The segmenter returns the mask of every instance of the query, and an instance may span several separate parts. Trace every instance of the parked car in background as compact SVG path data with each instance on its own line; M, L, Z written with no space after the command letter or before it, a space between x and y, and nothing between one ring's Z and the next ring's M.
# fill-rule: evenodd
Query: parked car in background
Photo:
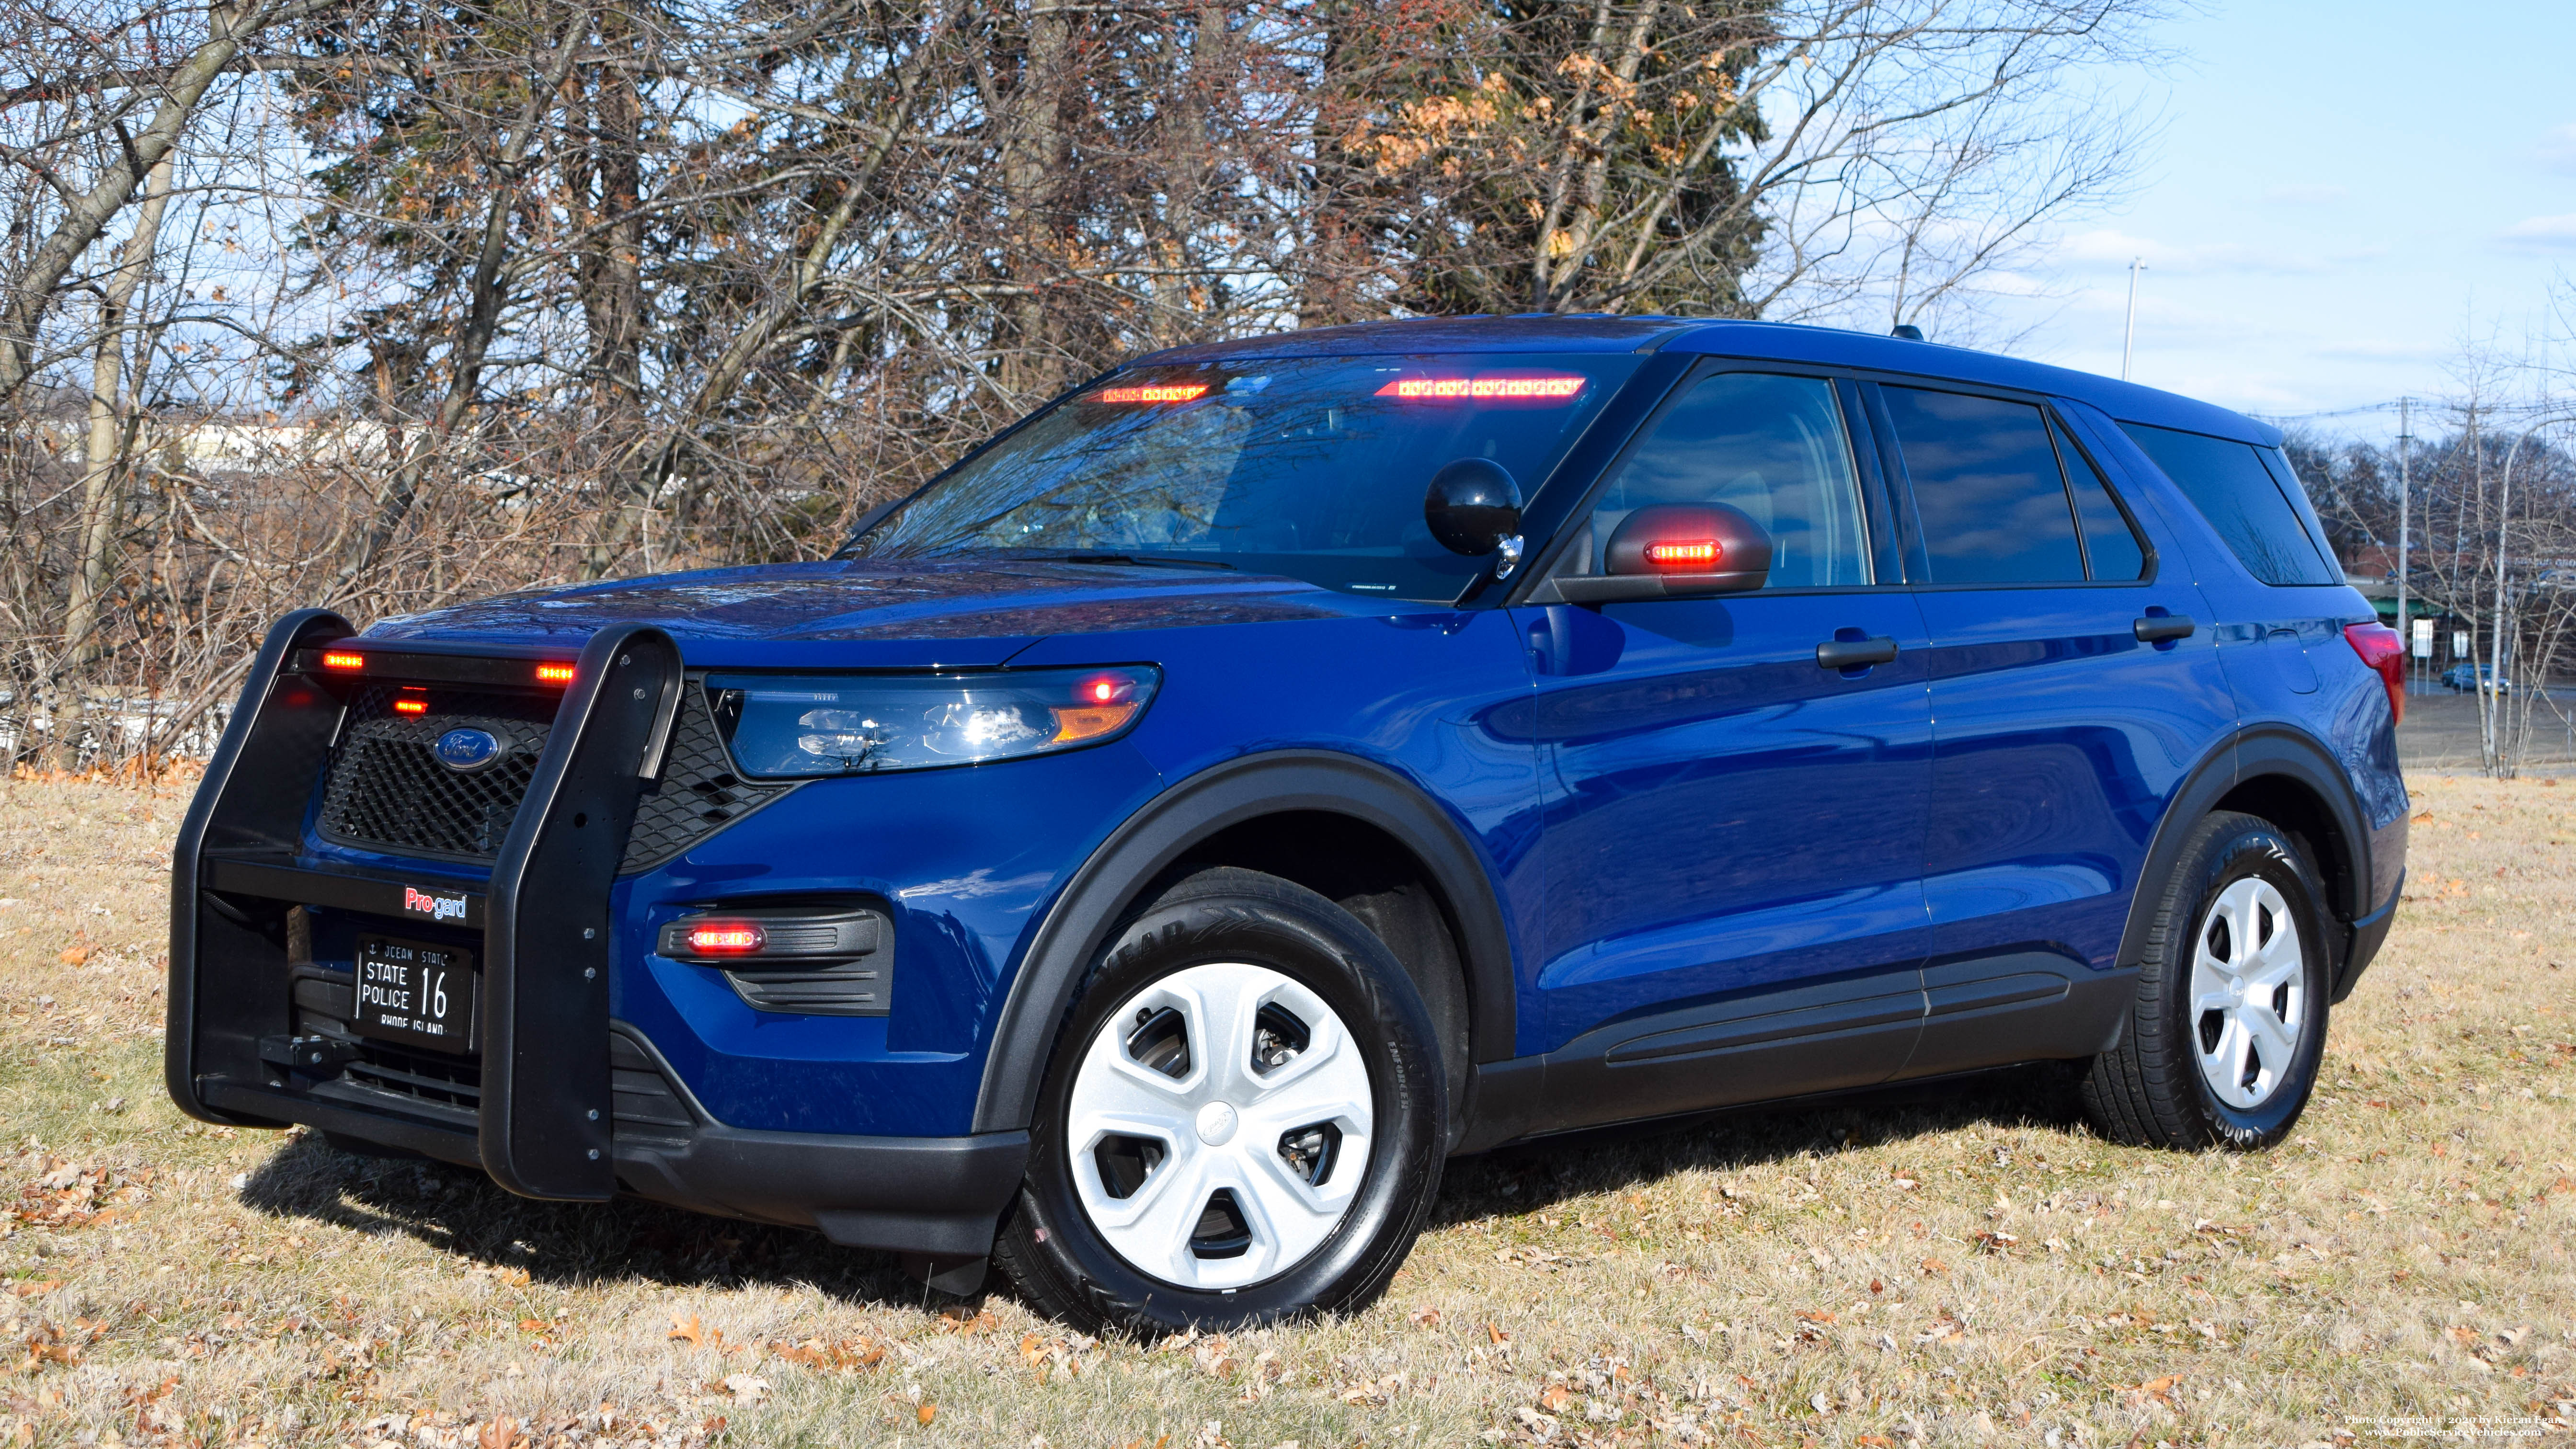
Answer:
M833 559L587 584L353 625L316 609L275 625L190 813L175 855L166 1083L189 1115L250 1128L306 1122L349 1151L444 1158L546 1199L633 1197L818 1231L963 1293L997 1265L1031 1305L1087 1327L1152 1332L1362 1306L1386 1287L1433 1208L1445 1158L1582 1129L2058 1059L2077 1063L2085 1110L2111 1139L2191 1151L2283 1141L2317 1082L2328 1017L2380 948L2401 890L2408 816L2393 730L2404 704L2398 638L2344 580L2271 427L2180 396L1974 351L1807 327L1660 318L1523 317L1372 324L1163 351L1077 387L867 520Z
M2463 663L2454 666L2439 677L2442 683L2454 692L2466 692L2483 687L2493 693L2511 692L2512 686L2510 679L2496 679L2492 665Z

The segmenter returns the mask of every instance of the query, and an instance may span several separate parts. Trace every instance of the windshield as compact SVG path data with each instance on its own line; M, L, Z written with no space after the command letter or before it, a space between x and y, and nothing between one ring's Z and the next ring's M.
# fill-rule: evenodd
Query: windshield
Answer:
M1446 356L1231 361L1124 371L1063 401L940 480L854 541L851 553L871 558L1066 557L1203 565L1286 575L1338 590L1447 602L1490 561L1448 553L1423 522L1424 491L1439 468L1464 457L1491 458L1514 475L1526 500L1641 358L1622 356Z

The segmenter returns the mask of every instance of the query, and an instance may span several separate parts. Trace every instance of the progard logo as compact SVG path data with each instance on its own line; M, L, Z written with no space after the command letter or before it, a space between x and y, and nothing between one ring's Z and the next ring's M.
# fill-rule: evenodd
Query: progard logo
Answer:
M466 917L467 899L461 896L440 896L406 886L404 890L403 910L425 916L433 920L452 920L461 921Z

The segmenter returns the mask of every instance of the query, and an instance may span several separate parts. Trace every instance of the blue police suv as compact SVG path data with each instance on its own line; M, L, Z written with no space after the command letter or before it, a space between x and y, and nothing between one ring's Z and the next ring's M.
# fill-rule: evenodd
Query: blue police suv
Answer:
M306 1123L350 1151L443 1158L541 1199L640 1197L892 1252L929 1284L971 1292L995 1266L1030 1304L1083 1325L1143 1332L1362 1306L1385 1286L1427 1218L1446 1157L1577 1129L2052 1060L2075 1062L2089 1116L2123 1143L2263 1148L2287 1134L2316 1082L2328 1018L2383 942L2401 886L2408 805L2396 758L2398 642L2343 579L2271 428L2180 396L1911 339L1742 322L1531 316L1380 323L1154 353L1070 391L863 523L836 557L523 593L373 624L306 610L273 627L175 852L166 1085L187 1113L245 1127Z

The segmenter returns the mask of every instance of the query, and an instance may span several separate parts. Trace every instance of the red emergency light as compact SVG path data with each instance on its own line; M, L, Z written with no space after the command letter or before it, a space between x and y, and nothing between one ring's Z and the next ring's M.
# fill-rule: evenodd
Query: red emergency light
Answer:
M703 955L748 955L760 952L766 946L766 933L757 922L711 920L691 924L684 939L691 952Z
M1163 404L1187 402L1205 395L1210 391L1210 383L1187 383L1183 384L1137 385L1106 388L1091 395L1089 401L1108 404Z

